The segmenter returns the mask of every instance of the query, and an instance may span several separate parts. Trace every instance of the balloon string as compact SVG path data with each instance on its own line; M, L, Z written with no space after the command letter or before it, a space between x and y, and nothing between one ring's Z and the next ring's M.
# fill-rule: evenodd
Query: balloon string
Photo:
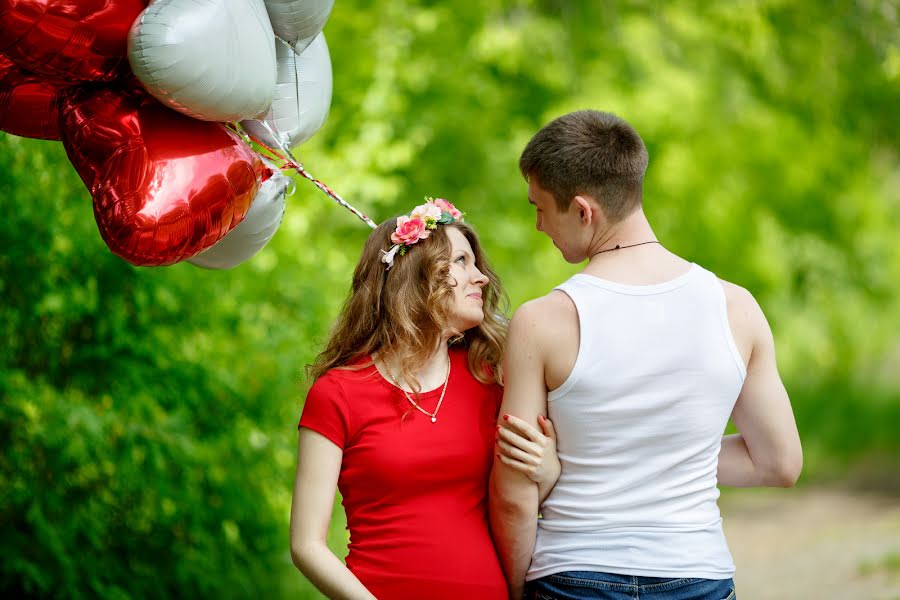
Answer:
M301 115L303 112L301 102L300 75L297 63L298 62L296 58L298 55L294 47L286 41L276 37L276 39L289 48L291 52L296 56L290 61L293 68L294 76L294 84L295 86L294 95L296 114Z
M243 140L249 145L254 142L266 149L270 153L282 161L283 165L279 167L280 170L293 169L293 167L288 159L279 152L273 149L263 142L254 136L252 136L236 122L231 123L227 123L226 126L227 127L242 137Z
M244 135L249 137L253 141L260 145L283 161L285 166L281 168L291 168L304 177L310 180L322 191L340 205L348 210L373 229L378 226L370 218L344 200L327 185L313 177L293 155L290 150L284 146L279 137L272 129L268 123L263 120L259 120L258 123L263 126L275 141L282 153L280 153L273 149L253 135L244 130Z

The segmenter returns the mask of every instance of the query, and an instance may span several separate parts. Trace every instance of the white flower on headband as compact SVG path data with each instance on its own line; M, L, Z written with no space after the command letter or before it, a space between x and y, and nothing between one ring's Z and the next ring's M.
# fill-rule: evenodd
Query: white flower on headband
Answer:
M414 208L410 214L410 219L421 219L428 226L430 225L429 229L434 229L442 214L442 209L430 201Z
M382 262L387 264L386 270L389 270L393 266L394 258L397 253L400 249L401 245L393 245L389 251L382 250Z

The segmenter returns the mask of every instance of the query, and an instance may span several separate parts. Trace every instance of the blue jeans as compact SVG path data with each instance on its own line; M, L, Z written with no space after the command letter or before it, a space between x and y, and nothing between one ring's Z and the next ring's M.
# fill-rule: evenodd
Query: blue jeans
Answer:
M527 600L736 600L735 587L732 579L722 580L714 580L694 578L657 578L594 572L570 571L547 576L528 583L526 596Z

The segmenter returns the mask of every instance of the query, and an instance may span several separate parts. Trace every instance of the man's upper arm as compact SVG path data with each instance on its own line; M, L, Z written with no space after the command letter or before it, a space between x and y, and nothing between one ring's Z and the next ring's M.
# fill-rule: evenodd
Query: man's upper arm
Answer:
M799 437L789 398L779 374L776 362L774 339L768 323L760 307L748 292L739 300L744 306L748 321L747 327L752 337L752 347L746 378L732 414L732 420L744 439L753 461L758 466L782 475L785 480L797 477L803 458Z
M547 394L544 377L544 363L541 340L548 316L541 309L541 304L539 300L527 303L518 309L511 320L504 360L504 395L498 421L502 420L504 414L512 414L528 422L540 430L537 420L538 415L546 415L546 400ZM527 476L512 469L495 459L494 472L499 475L504 486L508 485L535 486Z

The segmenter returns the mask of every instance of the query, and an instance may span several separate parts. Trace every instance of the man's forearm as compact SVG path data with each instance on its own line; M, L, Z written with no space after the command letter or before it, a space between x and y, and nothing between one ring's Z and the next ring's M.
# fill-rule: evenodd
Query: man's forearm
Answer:
M739 487L749 487L763 485L745 442L740 434L723 436L722 444L718 459L717 477L719 485Z
M775 487L790 487L795 483L799 474L799 467L795 467L780 455L773 453L773 456L753 458L744 438L740 433L723 437L718 462L717 478L720 485L739 487L768 486Z
M495 468L491 478L489 501L489 512L493 538L509 587L510 599L519 600L523 597L525 577L530 564L535 544L538 508L538 486L529 480L526 485L512 477L513 481L500 481L505 477Z

